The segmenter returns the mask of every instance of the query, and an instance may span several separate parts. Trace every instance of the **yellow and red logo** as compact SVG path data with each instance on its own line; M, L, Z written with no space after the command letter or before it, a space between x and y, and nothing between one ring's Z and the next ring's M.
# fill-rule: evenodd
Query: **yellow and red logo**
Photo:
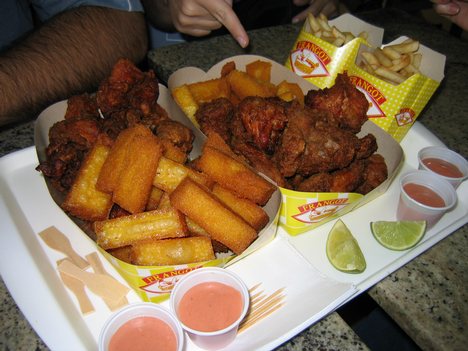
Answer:
M401 108L399 113L395 115L395 118L399 126L403 126L414 122L415 112L410 108Z
M387 100L385 96L372 84L360 77L356 76L349 76L350 80L356 87L359 90L364 94L369 103L369 108L367 112L368 118L376 118L387 117L381 108L381 107Z
M321 221L321 220L334 214L349 203L347 198L340 198L336 199L325 200L314 202L308 203L298 207L298 214L291 216L295 219L301 222L306 223L313 223Z
M290 60L293 71L299 75L306 78L311 77L318 77L329 76L329 73L326 67L331 61L331 57L319 46L314 43L307 41L299 41L296 46L296 50L292 51L290 55Z
M159 294L166 294L171 292L176 282L184 275L194 270L203 267L201 266L195 266L197 267L186 268L164 272L152 275L142 278L142 279L146 284L140 286L140 289L150 293Z

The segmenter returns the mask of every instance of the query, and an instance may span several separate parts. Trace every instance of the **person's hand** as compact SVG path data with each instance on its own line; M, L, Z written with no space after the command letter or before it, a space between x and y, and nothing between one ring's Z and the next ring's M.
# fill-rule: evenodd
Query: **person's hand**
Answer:
M434 9L436 13L447 18L454 23L464 30L468 30L468 1L458 0L431 0L432 3L434 3Z
M293 4L297 6L301 6L310 5L306 9L295 16L292 20L293 24L299 22L303 20L307 17L308 13L312 13L313 15L317 15L321 13L328 17L332 16L337 14L340 1L336 0L293 0Z
M203 36L207 35L212 31L218 29L223 26L227 29L236 40L242 48L248 45L249 39L247 34L239 19L232 8L232 0L170 0L168 3L173 24L177 31L194 36Z

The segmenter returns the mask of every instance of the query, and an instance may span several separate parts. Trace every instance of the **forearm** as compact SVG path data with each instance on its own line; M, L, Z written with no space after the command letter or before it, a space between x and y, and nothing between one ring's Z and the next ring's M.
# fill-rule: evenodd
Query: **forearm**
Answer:
M141 0L142 3L145 10L146 17L153 26L161 30L169 32L175 31L175 28L171 18L170 10L167 2L172 0Z
M18 45L0 56L0 126L34 116L47 105L75 94L95 90L100 81L107 75L118 58L126 57L137 63L144 58L147 48L147 33L143 14L98 7L80 7L59 15L48 22Z

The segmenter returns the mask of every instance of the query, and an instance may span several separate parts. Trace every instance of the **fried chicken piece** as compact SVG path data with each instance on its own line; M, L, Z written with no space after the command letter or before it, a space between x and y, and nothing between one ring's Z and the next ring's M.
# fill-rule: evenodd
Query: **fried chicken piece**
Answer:
M84 116L99 117L97 102L95 96L85 93L86 94L77 95L70 97L67 102L67 109L65 114L64 119L68 119L80 117Z
M367 165L367 160L357 160L353 162L347 167L336 171L331 173L330 192L354 192L359 185L364 181L364 175Z
M205 135L209 134L210 132L214 132L221 136L225 142L229 142L231 137L230 128L231 121L235 108L229 99L222 97L203 104L200 106L195 115L196 120L200 126L200 128Z
M289 104L281 99L275 97L269 98L264 98L255 96L251 96L243 99L239 104L236 112L233 118L235 120L240 120L245 131L244 135L238 133L242 130L237 129L237 138L252 142L258 149L270 154L274 152L277 143L280 137L282 132L286 126L288 118L286 112L286 110Z
M348 167L329 173L317 173L306 179L296 186L296 190L310 192L355 192L365 195L386 180L388 175L387 167L382 156L378 154L374 154L368 158L356 160Z
M363 175L364 179L362 183L355 191L364 195L374 189L386 180L388 176L388 170L384 158L379 154L372 154L367 160L367 166Z
M298 185L296 190L310 192L352 192L364 181L364 173L367 161L363 160L356 160L347 167L335 171L330 173L317 173L306 179Z
M282 173L286 177L290 177L297 173L304 177L308 177L313 174L327 172L346 167L354 160L359 143L357 136L350 132L336 127L330 126L326 127L315 122L322 115L316 111L306 107L302 109L298 107L288 113L289 121L283 133L279 144L274 155L274 159Z
M232 146L233 150L244 157L248 162L248 164L258 172L262 173L268 177L273 181L279 186L285 188L290 188L290 186L276 165L265 153L258 149L254 146L238 140L233 142Z
M358 90L352 83L346 73L338 74L334 85L330 88L326 88L322 90L311 90L306 94L304 102L308 106L320 111L326 111L330 113L326 115L326 124L331 125L357 133L360 131L362 126L367 119L367 111L369 106L368 102L363 93Z
M378 147L376 139L374 135L372 134L368 134L360 139L359 138L359 143L356 155L356 159L364 159L369 157L376 151Z
M170 141L172 144L183 152L187 154L192 150L193 143L194 137L192 130L177 121L168 119L160 122L156 127L154 134L161 138L161 139Z
M134 109L141 111L142 115L147 115L154 111L159 94L159 88L158 81L153 71L141 72L129 59L120 59L114 66L109 77L103 81L100 85L96 95L97 104L103 115L107 117L116 111Z
M305 179L299 178L303 180L296 179L295 182L294 189L298 191L307 192L330 192L331 175L328 173L317 173Z
M99 120L93 117L87 116L82 117L71 117L56 123L49 129L49 144L46 149L46 161L42 162L36 169L42 172L46 177L50 178L51 182L60 192L69 189L75 178L77 172L86 153L95 143L100 132Z

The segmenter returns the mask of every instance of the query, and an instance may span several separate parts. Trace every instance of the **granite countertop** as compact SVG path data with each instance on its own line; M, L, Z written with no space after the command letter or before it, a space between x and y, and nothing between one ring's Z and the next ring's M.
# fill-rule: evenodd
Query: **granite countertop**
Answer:
M468 267L465 253L468 248L468 226L466 225L430 249L371 288L368 292L422 349L453 350L464 349L468 340L466 331L468 312L467 297ZM468 90L468 44L449 36L445 33L398 12L384 11L358 15L363 19L385 28L385 41L389 41L403 34L418 39L427 46L447 56L445 79L418 120L436 135L449 147L467 157L468 153L468 134L465 122L468 111L468 100L465 95ZM251 33L251 45L247 51L243 50L228 36L158 49L149 53L149 61L163 83L173 71L185 66L197 66L205 70L224 58L238 54L252 53L268 57L279 62L284 62L300 28L297 24L258 30ZM281 346L277 350L302 350L309 349L332 350L364 350L368 348L337 313L333 313ZM2 281L0 285L1 309L0 324L2 328L0 335L0 349L46 350L47 346L41 341L17 307ZM33 145L33 122L26 122L7 128L0 129L0 156Z

